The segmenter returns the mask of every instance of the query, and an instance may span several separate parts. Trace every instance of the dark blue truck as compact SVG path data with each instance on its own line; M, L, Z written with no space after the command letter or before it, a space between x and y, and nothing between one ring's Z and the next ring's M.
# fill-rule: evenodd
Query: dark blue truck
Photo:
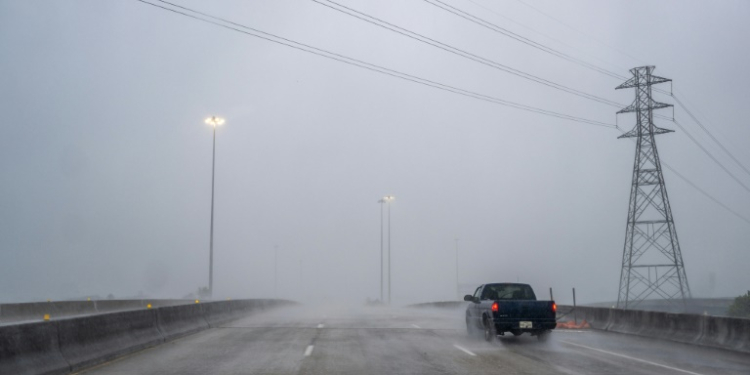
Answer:
M478 335L482 331L485 340L492 341L499 335L503 335L508 331L516 337L526 332L542 341L547 339L551 330L556 327L556 305L554 301L537 301L532 288L528 284L512 283L494 283L479 286L473 295L466 295L463 300L471 302L466 311L466 324L469 335Z

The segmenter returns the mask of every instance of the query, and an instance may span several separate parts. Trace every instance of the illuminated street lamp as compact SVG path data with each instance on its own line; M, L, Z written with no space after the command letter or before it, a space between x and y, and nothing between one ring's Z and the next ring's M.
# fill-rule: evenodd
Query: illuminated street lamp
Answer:
M206 119L205 123L213 127L213 146L212 169L212 179L211 202L210 227L210 240L209 273L209 281L208 294L209 298L212 298L213 288L213 244L214 210L214 192L215 170L216 128L220 125L224 124L225 120L220 117L213 116Z
M389 195L382 198L383 202L388 203L388 304L391 305L391 245L391 221L390 206L390 202L394 200L395 196Z

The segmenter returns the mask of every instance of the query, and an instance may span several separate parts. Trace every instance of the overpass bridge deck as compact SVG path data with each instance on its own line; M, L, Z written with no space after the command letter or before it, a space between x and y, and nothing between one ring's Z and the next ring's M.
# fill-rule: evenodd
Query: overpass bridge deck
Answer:
M225 324L80 372L84 374L109 375L129 373L148 374L488 374L703 374L750 374L750 356L741 353L614 333L591 331L555 331L548 342L542 344L530 336L508 337L491 344L468 337L465 330L462 310L363 308L312 308L305 305L269 311Z

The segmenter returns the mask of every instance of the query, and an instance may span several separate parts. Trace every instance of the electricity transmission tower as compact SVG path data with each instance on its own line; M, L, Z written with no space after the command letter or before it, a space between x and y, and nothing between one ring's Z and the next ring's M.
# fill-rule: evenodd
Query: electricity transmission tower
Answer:
M615 89L635 88L635 98L634 103L616 113L635 112L637 121L634 129L617 138L636 138L636 148L624 247L617 308L633 308L652 295L665 300L675 307L685 308L686 300L691 296L669 201L654 136L673 131L655 126L653 122L653 110L673 106L669 104L656 102L652 97L652 85L671 81L672 80L652 75L653 66L644 66L629 70L634 76Z

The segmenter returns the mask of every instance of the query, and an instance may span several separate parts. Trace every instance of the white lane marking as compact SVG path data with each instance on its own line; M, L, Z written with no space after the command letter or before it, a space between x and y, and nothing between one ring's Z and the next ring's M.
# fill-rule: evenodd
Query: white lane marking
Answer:
M702 375L702 374L665 365L641 359L621 354L587 346L570 342L568 341L563 341L563 343L603 353L635 361L651 365L668 369L675 371L693 375Z
M306 349L304 353L304 356L307 357L311 355L314 347L313 345L309 345Z
M319 329L324 328L324 324L320 323L322 324L318 324L317 328Z
M421 328L421 327L415 324L411 324L413 327L418 329Z
M453 346L458 349L466 353L471 356L476 356L476 354L458 345L454 344Z

